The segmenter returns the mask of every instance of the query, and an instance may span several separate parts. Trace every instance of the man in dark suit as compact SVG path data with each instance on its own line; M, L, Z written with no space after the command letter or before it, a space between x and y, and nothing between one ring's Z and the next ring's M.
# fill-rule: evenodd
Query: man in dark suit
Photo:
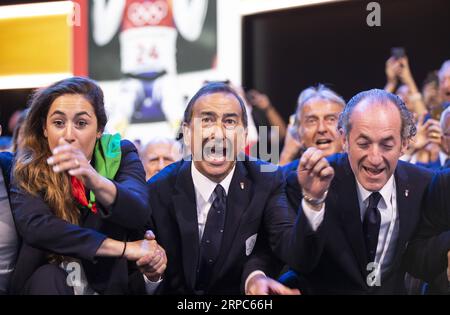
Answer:
M9 290L10 279L15 265L19 244L19 240L14 223L12 215L9 196L10 192L10 177L12 161L13 157L11 153L7 152L0 152L0 167L1 171L0 176L0 251L0 295L6 294ZM0 127L0 133L1 131L1 125Z
M412 262L410 270L411 274L428 282L425 292L431 294L450 294L450 200L449 196L450 186L450 169L445 169L435 175L430 186L426 209L423 214L419 230L415 236L414 240L410 242L407 252L407 259Z
M198 91L190 101L184 114L183 133L184 140L192 155L192 161L184 159L169 166L156 175L148 182L152 215L151 227L159 244L165 249L168 259L168 265L158 290L161 294L238 294L244 291L249 294L273 293L286 294L299 292L285 287L268 277L271 273L276 274L281 266L276 256L285 259L289 251L286 240L295 219L295 214L288 207L284 190L283 176L276 166L250 159L239 154L244 147L247 130L247 119L244 102L226 83L208 83Z
M288 174L287 195L292 205L299 209L299 216L291 246L293 254L289 263L294 271L282 278L287 284L301 287L304 292L314 294L388 294L405 293L404 281L406 262L403 258L404 251L419 222L422 200L432 174L426 170L398 160L406 148L409 140L416 132L412 116L399 97L381 90L370 90L358 94L350 100L340 117L339 124L342 135L345 153L334 155L326 159L321 151L315 148L308 149L301 158L297 172Z

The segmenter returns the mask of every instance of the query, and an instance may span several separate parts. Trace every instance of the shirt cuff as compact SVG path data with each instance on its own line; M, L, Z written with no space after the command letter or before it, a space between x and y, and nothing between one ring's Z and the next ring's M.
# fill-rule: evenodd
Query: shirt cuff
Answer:
M244 290L245 294L247 293L247 289L248 283L251 278L256 275L261 274L264 276L266 276L266 275L263 271L259 270L254 270L256 271L251 272L247 278L245 282Z
M307 203L303 198L302 200L302 204L303 212L308 220L312 229L314 232L318 229L322 222L324 217L324 213L325 205L324 203L319 211L317 211L313 210Z
M161 278L156 282L150 281L144 274L143 276L144 278L146 291L148 295L153 295L156 290L162 281L162 278Z

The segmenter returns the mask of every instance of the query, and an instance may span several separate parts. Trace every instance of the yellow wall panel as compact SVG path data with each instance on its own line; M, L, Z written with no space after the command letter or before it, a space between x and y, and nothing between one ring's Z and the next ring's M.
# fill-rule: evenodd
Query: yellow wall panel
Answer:
M51 73L72 72L72 30L67 21L67 15L52 15L50 16L42 16L23 18L0 19L0 75L17 75L43 73Z

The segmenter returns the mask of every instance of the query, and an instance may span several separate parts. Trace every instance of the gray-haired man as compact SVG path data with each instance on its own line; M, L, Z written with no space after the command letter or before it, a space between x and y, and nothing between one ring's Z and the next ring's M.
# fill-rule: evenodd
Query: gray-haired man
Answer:
M340 117L339 123L345 154L336 154L326 159L323 152L315 148L308 149L301 158L297 172L292 172L287 178L287 194L292 206L299 209L299 216L292 243L291 267L296 273L290 273L284 280L302 288L304 293L317 294L397 294L406 293L404 284L405 268L403 253L419 222L422 200L431 177L431 172L398 160L416 131L411 114L399 97L382 90L370 90L358 94L349 101Z

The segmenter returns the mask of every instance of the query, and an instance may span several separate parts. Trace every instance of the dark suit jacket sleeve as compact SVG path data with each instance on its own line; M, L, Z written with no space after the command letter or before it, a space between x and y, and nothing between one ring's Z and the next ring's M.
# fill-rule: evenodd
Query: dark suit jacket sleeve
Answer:
M423 213L419 228L413 240L409 243L406 255L407 268L410 273L417 277L427 281L432 281L441 273L445 271L448 263L447 254L450 249L450 200L449 196L450 188L450 169L448 171L436 174L432 181L427 199L426 208Z
M104 219L108 220L128 229L136 229L143 230L146 222L148 221L151 213L146 186L145 176L145 172L136 149L132 143L128 141L122 141L122 158L119 170L113 181L117 189L117 195L113 205L107 208L99 205L100 213Z
M245 295L245 283L249 275L253 272L257 270L264 272L268 277L274 278L278 277L284 264L270 249L268 243L267 236L263 230L258 233L258 237L253 252L245 264L243 270L241 281L241 292Z
M97 250L106 237L106 236L93 230L71 224L55 216L48 206L40 196L33 196L13 186L11 190L11 202L12 210L17 229L24 242L31 246L45 251L49 251L60 255L64 255L93 261Z
M280 172L276 172L275 178L273 180L272 192L265 207L263 221L264 227L267 234L267 237L270 247L277 257L286 263L290 255L291 257L291 249L289 246L289 241L291 237L293 225L294 225L296 215L293 208L289 207L286 195L284 175Z
M259 232L255 248L244 267L242 281L243 285L249 274L256 270L260 270L270 277L277 277L284 263L287 263L288 257L293 254L289 246L289 241L291 237L292 229L295 219L295 211L288 206L285 190L284 176L281 171L277 171L271 180L272 184L271 191L264 210L262 227Z
M289 202L291 207L298 210L298 212L294 228L291 237L290 242L288 242L291 254L288 257L288 265L296 271L302 273L309 273L315 268L322 254L325 242L326 232L326 228L328 213L326 208L323 220L317 231L313 231L309 222L303 211L301 204L302 197L301 188L298 182L296 172L291 172L287 178L287 193ZM328 207L331 201L328 198L325 203L326 207Z
M0 166L2 170L5 183L7 190L8 196L9 198L10 193L11 171L13 156L10 152L0 152Z

